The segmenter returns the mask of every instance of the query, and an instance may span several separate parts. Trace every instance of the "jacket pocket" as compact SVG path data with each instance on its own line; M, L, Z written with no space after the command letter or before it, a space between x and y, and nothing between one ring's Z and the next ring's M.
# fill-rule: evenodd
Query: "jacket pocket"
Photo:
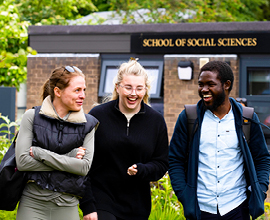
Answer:
M182 204L184 209L184 213L185 217L189 220L197 220L198 218L199 212L199 208L197 199L197 195L196 188L188 185L187 184L181 195L179 198L179 200Z
M265 195L259 183L260 182L256 182L252 188L252 189L249 200L249 212L252 217L252 219L255 219L261 215L264 214L264 205Z

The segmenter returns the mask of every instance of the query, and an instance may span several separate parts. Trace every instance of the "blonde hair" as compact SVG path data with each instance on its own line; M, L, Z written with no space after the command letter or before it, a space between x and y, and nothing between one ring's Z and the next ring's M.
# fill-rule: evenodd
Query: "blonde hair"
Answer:
M52 102L54 99L54 88L57 87L61 90L62 90L69 86L70 79L76 76L82 76L85 80L85 75L81 72L77 71L76 68L72 68L74 69L74 72L70 72L63 66L58 68L57 68L52 71L51 75L43 85L42 87L41 98L43 100L49 95L51 95Z
M124 74L125 75L130 75L139 76L143 76L145 81L146 91L146 92L143 98L144 103L148 104L149 106L150 81L147 72L141 65L139 62L136 61L139 59L131 58L129 61L121 64L118 70L117 76L114 79L114 89L110 98L110 100L114 100L118 99L119 95L117 92L116 87L116 85L118 85L122 82Z

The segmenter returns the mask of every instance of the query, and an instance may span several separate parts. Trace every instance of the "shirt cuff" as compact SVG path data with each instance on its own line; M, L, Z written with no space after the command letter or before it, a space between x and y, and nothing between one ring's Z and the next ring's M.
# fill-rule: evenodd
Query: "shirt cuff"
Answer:
M95 204L92 202L88 202L90 203L86 203L80 204L80 209L82 210L83 214L83 216L87 215L94 212L97 212Z

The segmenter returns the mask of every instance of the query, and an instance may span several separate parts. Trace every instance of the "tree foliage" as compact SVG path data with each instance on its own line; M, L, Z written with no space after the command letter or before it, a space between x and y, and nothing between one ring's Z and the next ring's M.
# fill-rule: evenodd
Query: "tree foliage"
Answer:
M262 12L262 8L268 5L267 0L226 0L222 1L214 0L209 0L203 1L199 0L196 9L196 15L188 22L218 22L245 21L256 21L260 20L260 16Z
M68 24L68 21L77 19L96 11L115 11L114 16L120 17L121 23L125 24L148 23L169 23L192 22L213 22L248 21L269 20L270 14L269 6L270 0L192 0L154 0L77 0L0 0L0 85L9 86L13 86L19 89L19 85L26 80L26 70L27 56L29 53L36 54L36 51L28 47L28 42L27 29L29 25L63 25ZM94 24L102 24L105 19L100 19Z
M27 34L27 29L30 23L25 21L21 21L19 17L17 8L11 4L11 1L4 1L0 6L0 85L9 86L14 86L19 90L20 83L23 83L26 79L26 69L27 55L30 53L35 54L36 52L27 46L28 35Z
M71 20L76 19L82 16L90 14L92 12L97 11L97 9L93 3L89 0L54 0L56 1L48 0L14 0L14 1L18 8L20 16L22 20L28 21L32 24L55 25L60 25L67 24L67 20Z
M112 10L116 10L117 14L123 17L123 24L150 23L169 23L192 22L214 22L247 21L252 21L263 20L262 15L263 11L269 5L268 0L222 0L224 1L216 0L184 0L180 1L178 0L158 0L154 1L150 0L108 0ZM148 9L146 10L138 10L140 9Z
M68 19L72 20L97 10L97 9L91 1L87 0L58 0L54 1L48 0L0 0L0 86L11 86L16 87L19 91L20 84L26 81L27 73L27 54L36 54L37 52L28 46L28 26L36 24L45 25L52 25L67 24Z
M98 11L109 11L110 9L110 3L106 0L92 0L93 3L96 7Z

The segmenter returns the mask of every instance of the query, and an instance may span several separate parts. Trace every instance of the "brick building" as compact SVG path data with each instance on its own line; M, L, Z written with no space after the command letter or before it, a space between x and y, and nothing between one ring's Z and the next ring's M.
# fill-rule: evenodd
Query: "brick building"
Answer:
M110 88L108 84L120 64L129 60L130 57L138 57L140 63L150 71L155 78L154 85L155 90L152 92L151 99L152 106L163 114L168 127L169 139L171 137L178 114L183 110L185 104L195 104L199 99L197 92L197 80L200 67L207 61L216 60L226 61L231 66L235 76L235 82L230 96L246 98L248 105L254 107L262 123L270 114L270 53L268 49L270 45L270 22L235 22L225 23L200 23L129 25L61 26L29 26L29 45L38 51L38 55L28 57L27 104L26 109L40 104L40 88L48 77L53 69L60 66L71 65L77 66L85 73L87 86L84 111L88 112L92 107L93 103L100 101ZM181 78L181 70L187 68L180 65L190 63L190 78ZM270 131L264 130L267 143L270 150Z

